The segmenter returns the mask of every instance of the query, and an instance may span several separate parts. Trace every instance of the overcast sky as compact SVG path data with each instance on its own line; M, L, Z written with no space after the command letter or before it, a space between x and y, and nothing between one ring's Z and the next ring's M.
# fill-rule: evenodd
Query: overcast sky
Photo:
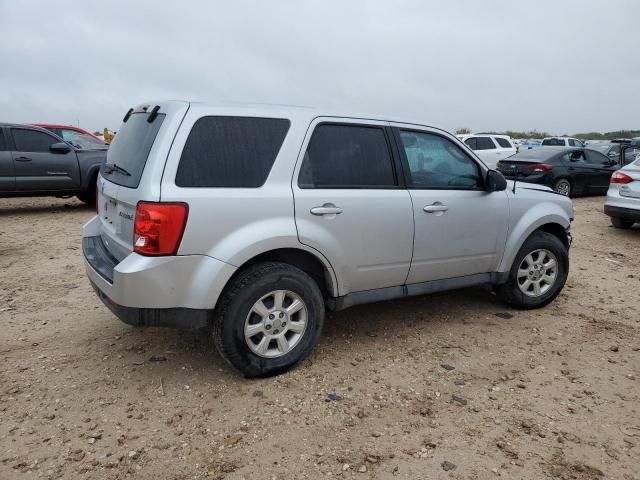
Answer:
M532 1L347 1L343 0L195 1L20 1L0 0L0 121L72 123L93 131L105 127L117 130L127 108L146 100L185 99L279 103L335 108L341 111L387 114L445 128L469 127L476 131L538 128L555 134L640 128L640 0Z

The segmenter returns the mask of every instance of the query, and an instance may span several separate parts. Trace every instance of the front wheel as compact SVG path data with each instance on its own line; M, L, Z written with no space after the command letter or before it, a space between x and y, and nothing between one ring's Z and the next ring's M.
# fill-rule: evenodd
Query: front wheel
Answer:
M626 229L627 229L631 228L634 222L614 217L610 217L611 223L615 228Z
M555 236L547 232L536 231L525 242L516 256L506 283L496 286L496 292L507 304L520 309L531 309L543 307L552 301L560 292L565 284L568 273L569 261L567 247Z
M283 373L310 354L320 335L324 319L324 303L322 294L316 282L302 270L284 263L268 262L254 265L237 275L225 289L214 312L213 337L217 350L226 361L249 377L263 377Z

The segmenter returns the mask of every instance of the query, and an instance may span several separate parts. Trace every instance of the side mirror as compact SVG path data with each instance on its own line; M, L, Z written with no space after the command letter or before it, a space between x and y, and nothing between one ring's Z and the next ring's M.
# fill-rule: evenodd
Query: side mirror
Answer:
M57 142L59 143L55 143L50 146L50 151L54 153L60 153L62 154L67 153L71 151L71 148L67 143L63 142Z
M487 193L488 192L502 191L506 190L507 186L507 182L504 176L499 171L493 170L489 170L487 173L485 183Z

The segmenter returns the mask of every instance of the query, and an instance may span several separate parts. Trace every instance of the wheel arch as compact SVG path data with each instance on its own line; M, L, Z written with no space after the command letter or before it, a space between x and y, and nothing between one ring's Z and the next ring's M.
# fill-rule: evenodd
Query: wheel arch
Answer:
M526 240L536 231L543 231L558 237L567 248L569 247L569 236L567 230L570 225L570 220L562 213L558 207L557 213L548 214L540 217L532 221L531 217L536 215L535 209L522 217L513 229L508 237L504 255L497 272L508 272L511 268L513 262L518 252Z
M327 259L318 252L305 249L302 245L298 247L286 247L266 250L251 257L245 260L240 264L232 277L227 281L227 285L232 281L235 276L249 267L258 263L265 262L279 262L288 264L298 268L308 274L319 286L325 298L338 296L339 291L337 278L333 269Z

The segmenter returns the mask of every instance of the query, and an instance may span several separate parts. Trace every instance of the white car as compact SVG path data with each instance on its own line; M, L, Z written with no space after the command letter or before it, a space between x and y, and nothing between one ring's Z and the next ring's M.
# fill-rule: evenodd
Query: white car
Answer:
M570 137L548 137L543 139L541 146L568 147L584 147L584 142L576 138Z
M628 229L635 223L640 223L640 159L636 159L635 161L618 170L611 176L610 185L607 195L604 211L611 218L611 222L614 227Z
M470 134L457 136L490 168L495 170L497 162L517 153L517 149L512 142L509 136L504 135L482 134Z

